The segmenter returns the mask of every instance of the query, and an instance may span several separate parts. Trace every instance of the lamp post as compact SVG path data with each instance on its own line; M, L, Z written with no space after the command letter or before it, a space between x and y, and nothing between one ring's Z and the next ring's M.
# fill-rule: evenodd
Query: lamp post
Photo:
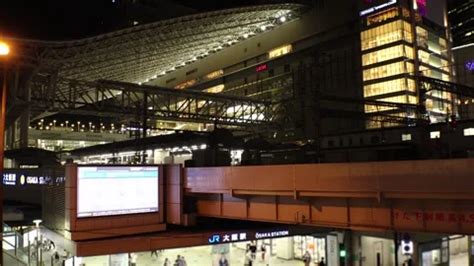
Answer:
M6 61L8 56L10 52L10 48L8 44L0 40L0 60L3 61L3 82L0 101L0 171L2 179L2 183L0 185L0 223L1 221L0 230L0 245L3 251L3 183L4 161L4 143L5 137L4 130L5 132L6 109L7 85L7 72L6 68L7 66ZM0 252L0 264L3 264L3 252Z
M41 245L42 241L40 233L40 227L39 227L42 221L41 219L36 219L32 221L35 225L36 231L36 253L37 265L41 265L39 264L42 263Z

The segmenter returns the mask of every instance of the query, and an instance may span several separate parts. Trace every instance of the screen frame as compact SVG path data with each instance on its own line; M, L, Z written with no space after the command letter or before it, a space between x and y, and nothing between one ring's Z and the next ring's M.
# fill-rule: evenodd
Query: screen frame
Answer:
M162 207L163 200L162 193L163 193L162 186L162 182L163 172L162 165L109 165L104 165L89 164L85 165L76 165L75 169L76 183L76 191L75 196L76 206L76 210L74 214L74 218L78 220L95 219L103 219L109 217L124 217L145 215L154 214L159 214ZM111 168L115 167L119 168L130 167L137 167L156 168L158 176L157 177L157 207L156 211L139 212L125 213L111 214L103 215L83 216L79 216L79 180L79 169L88 167L106 167Z

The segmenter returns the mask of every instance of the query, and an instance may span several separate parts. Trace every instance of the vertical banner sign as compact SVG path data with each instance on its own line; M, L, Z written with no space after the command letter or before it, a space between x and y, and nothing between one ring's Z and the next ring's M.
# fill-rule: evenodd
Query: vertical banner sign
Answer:
M426 16L427 14L427 0L416 0L419 13L423 16Z

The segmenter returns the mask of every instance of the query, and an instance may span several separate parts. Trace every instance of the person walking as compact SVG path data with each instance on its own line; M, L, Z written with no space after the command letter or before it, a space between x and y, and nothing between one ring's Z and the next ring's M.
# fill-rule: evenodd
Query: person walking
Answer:
M178 265L179 266L187 266L187 263L184 257L185 256L181 256L177 255L179 256Z
M260 249L261 253L261 258L262 262L265 262L266 250L265 244L262 244Z
M303 261L305 266L310 266L311 260L311 256L309 252L310 251L306 251L304 255L303 256Z
M319 263L319 266L325 266L326 265L325 262L325 258L323 257L321 257L321 259Z
M251 252L252 261L253 260L255 260L256 259L257 245L255 241L251 241L249 248Z
M227 259L224 255L222 255L219 260L219 266L229 266L229 263Z
M163 266L171 266L171 261L167 258L165 258L165 260L163 264Z
M130 253L129 256L130 266L137 266L137 254L133 253Z
M245 258L244 265L247 266L252 266L253 264L252 254L250 250L245 254Z

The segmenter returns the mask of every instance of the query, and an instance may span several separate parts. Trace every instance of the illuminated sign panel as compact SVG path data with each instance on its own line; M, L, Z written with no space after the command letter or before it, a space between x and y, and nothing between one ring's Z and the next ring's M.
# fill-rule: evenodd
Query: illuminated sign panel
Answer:
M289 236L289 231L287 230L281 230L283 231L278 231L264 232L262 233L256 232L255 237L257 239L269 238L280 237Z
M397 3L397 0L391 0L387 2L380 5L369 8L362 11L360 11L360 16L364 16L370 14L374 12L385 8L389 6L393 5Z
M267 64L263 64L256 67L256 72L262 72L268 69L268 68Z
M3 173L3 184L6 185L13 186L17 184L17 180L19 180L19 185L45 185L54 183L51 181L56 181L56 183L64 182L62 181L63 177L59 177L55 178L55 180L50 176L42 176L34 175L19 173Z
M158 196L159 186L159 171L158 167L107 166L99 167L84 166L86 167L78 167L77 196L77 218L89 217L119 215L142 213L157 212L159 208Z
M272 238L285 237L290 235L290 230L274 230L276 231L254 232L256 233L250 232L235 232L215 233L208 237L208 242L210 244L229 243L234 242L251 240L264 239Z
M427 14L427 0L416 0L417 7L419 12L422 16L426 16Z
M473 72L474 74L474 60L469 60L471 61L467 61L465 64L465 69L470 72Z
M3 173L3 184L6 185L16 185L16 174L14 173Z

